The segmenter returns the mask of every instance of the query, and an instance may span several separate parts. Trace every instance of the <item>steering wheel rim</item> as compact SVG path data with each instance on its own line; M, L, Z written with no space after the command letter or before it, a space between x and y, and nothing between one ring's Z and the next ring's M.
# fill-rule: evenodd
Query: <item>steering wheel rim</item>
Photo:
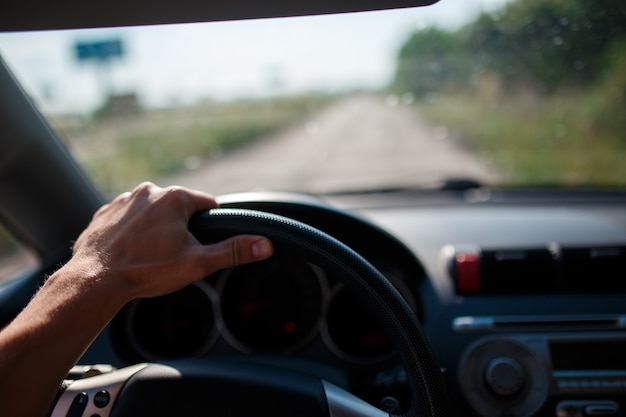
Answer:
M338 276L345 286L373 308L373 313L388 334L394 345L406 370L411 392L411 405L403 417L448 416L448 407L445 396L445 389L441 371L434 354L417 318L403 298L384 276L366 260L346 245L329 235L304 223L282 216L254 210L231 208L218 208L197 213L190 219L189 228L196 238L203 243L214 242L239 234L258 234L268 237L278 250L297 255L323 268L331 268L339 272Z

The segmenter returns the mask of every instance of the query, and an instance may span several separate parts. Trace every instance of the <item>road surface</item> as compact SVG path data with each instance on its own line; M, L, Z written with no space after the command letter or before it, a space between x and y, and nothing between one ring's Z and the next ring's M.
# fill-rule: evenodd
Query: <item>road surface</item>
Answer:
M334 103L311 118L253 144L204 163L199 168L156 181L160 185L182 185L206 191L218 195L235 192L256 190L322 192L382 188L397 186L414 186L445 177L470 177L487 184L498 181L500 175L446 134L443 128L429 125L419 115L415 107L399 105L390 106L384 97L364 94L351 96ZM31 266L34 260L24 252L0 261L0 278L11 276L18 270Z
M444 177L469 177L488 184L498 181L500 175L447 135L445 129L431 126L419 116L415 107L399 105L391 106L384 97L363 94L351 96L334 103L312 118L289 128L271 137L265 138L249 146L227 154L219 159L209 161L198 169L157 181L163 185L182 185L206 191L217 195L232 192L257 190L322 192L365 189L394 186L409 186Z

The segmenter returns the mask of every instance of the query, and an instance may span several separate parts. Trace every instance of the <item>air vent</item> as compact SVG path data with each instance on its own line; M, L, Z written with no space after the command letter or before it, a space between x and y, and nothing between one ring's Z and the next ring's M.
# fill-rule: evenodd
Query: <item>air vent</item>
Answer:
M558 283L557 263L548 249L524 249L522 250L484 250L480 256L482 276L481 282L484 289L494 292L505 292L509 290L520 291L532 291L538 288L549 291L557 289Z
M519 293L560 293L593 292L626 292L626 246L563 247L553 242L542 248L512 248L502 249L453 246L448 246L443 250L449 272L455 283L456 290L458 294Z
M621 291L626 290L626 247L597 247L595 248L563 248L561 251L562 273L567 282L568 286L575 290L587 291L588 290L616 290Z

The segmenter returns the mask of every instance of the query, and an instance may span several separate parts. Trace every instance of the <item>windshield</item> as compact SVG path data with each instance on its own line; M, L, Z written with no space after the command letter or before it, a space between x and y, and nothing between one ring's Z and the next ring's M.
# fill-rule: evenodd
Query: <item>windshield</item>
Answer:
M217 194L262 189L319 193L416 187L451 179L466 179L497 186L622 186L626 185L626 7L620 2L541 0L445 0L426 8L322 16L111 29L0 34L0 54L71 152L106 195L113 195L147 179L162 185L181 184Z

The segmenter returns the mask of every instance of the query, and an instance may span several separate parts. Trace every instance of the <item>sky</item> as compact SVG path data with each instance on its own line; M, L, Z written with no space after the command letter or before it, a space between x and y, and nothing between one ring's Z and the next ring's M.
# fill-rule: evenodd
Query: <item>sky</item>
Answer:
M470 21L482 11L492 11L508 0L442 0L437 4L422 8L323 16L129 28L25 33L0 33L0 55L26 90L46 113L88 113L99 107L108 94L136 93L145 107L156 107L196 103L201 100L227 100L245 97L257 97L311 90L332 92L360 88L378 88L389 82L393 74L396 55L401 45L413 31L434 25L453 29ZM75 50L76 44L104 41L120 39L124 50L123 56L103 64L77 60Z

